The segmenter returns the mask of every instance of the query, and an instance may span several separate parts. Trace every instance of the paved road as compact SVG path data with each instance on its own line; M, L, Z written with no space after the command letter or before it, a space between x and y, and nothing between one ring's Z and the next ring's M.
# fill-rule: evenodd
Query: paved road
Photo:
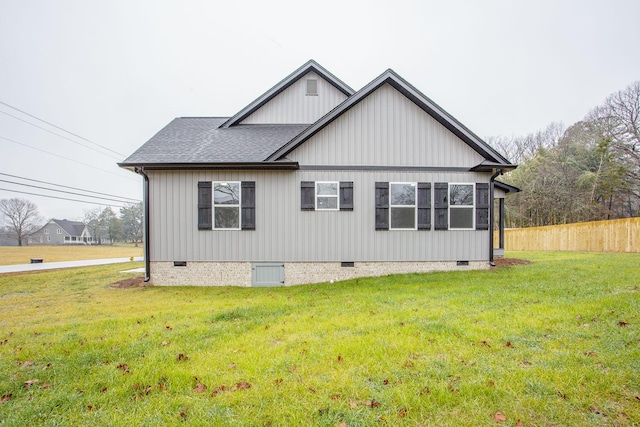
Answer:
M130 258L118 258L100 259L75 261L55 262L46 262L34 264L25 264L0 266L0 274L5 273L24 272L68 268L102 265L120 263L131 263ZM135 257L133 261L143 261L144 257Z

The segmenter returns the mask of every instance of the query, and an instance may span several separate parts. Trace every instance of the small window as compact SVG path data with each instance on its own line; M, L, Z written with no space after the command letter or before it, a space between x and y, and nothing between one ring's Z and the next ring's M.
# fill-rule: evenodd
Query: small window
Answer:
M339 182L316 182L316 210L339 210L339 200L338 196Z
M463 184L451 183L449 186L449 229L470 230L475 229L474 221L475 217L474 212L474 184Z
M50 242L51 240L50 236L47 236L47 242Z
M58 228L57 230L57 234L62 234L61 231L62 230Z
M213 185L214 192L213 197L213 209L214 229L223 229L240 230L240 182L214 182Z
M316 96L318 95L317 84L317 79L307 79L306 82L306 95L309 96Z
M44 229L44 234L49 234L49 230L48 229Z
M390 191L390 229L401 229L416 230L416 183L389 183Z

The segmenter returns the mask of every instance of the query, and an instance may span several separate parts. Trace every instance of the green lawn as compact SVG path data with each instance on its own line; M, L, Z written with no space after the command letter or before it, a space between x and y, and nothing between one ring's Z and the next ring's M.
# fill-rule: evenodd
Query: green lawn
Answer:
M111 284L125 277L118 265L0 277L0 425L87 425L380 426L586 426L640 426L640 254L548 253L509 253L510 257L529 258L533 264L483 271L393 276L287 288L110 288Z

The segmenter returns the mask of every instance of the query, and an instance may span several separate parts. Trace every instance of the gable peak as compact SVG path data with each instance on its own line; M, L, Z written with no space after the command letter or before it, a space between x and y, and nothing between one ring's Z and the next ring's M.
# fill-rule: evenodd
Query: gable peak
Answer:
M264 93L221 125L220 128L227 128L238 124L243 120L300 79L308 73L312 71L314 72L348 97L356 93L353 89L314 60L310 59L266 92Z

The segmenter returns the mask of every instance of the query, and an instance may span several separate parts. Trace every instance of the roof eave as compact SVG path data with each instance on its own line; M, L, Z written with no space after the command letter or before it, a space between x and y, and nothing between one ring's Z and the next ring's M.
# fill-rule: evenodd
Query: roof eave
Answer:
M519 166L514 164L509 163L493 162L485 161L471 168L470 171L475 172L492 172L497 170L501 170L504 172L516 169Z
M500 189L504 191L506 194L513 193L517 193L522 191L520 188L504 183L500 181L495 180L494 183L495 187Z
M182 162L166 163L118 163L118 166L133 171L140 168L146 171L153 170L296 170L300 167L297 162L281 162L230 162L220 163L202 162L186 163Z

